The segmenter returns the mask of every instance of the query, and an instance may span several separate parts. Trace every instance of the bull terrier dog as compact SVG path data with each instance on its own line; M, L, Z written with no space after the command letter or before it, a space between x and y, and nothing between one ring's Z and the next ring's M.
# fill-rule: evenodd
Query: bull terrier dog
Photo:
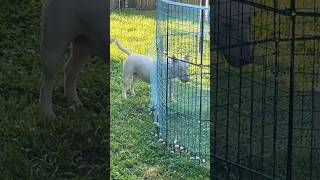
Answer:
M144 55L131 53L130 51L122 46L117 38L114 41L119 49L128 55L128 58L124 61L123 68L123 87L122 94L125 99L127 98L127 90L129 89L130 81L131 79L131 83L130 92L134 97L135 93L134 86L137 80L141 80L147 83L151 83L151 74L156 70L155 61L153 58ZM184 61L177 60L175 56L172 57L170 62L168 63L168 67L169 71L168 78L171 80L168 82L169 90L169 95L171 99L173 92L173 87L174 79L177 78L181 80L184 84L190 80L189 75L189 68L188 64L190 56L185 54Z
M42 39L40 51L42 62L42 69L39 102L40 100L40 110L47 116L55 118L56 116L53 109L52 97L55 75L57 71L58 63L62 57L67 46L71 44L71 57L66 63L64 69L65 74L64 81L64 94L68 100L70 102L75 105L82 105L81 101L77 93L77 82L80 71L83 66L90 58L92 56L100 57L101 59L106 60L107 58L108 39L107 28L107 16L108 0L102 0L46 0L42 8Z

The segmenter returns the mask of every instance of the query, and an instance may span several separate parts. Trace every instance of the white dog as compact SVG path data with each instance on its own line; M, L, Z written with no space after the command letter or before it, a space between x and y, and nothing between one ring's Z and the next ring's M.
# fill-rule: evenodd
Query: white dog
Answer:
M130 90L132 95L135 95L134 86L136 81L140 79L145 82L150 83L152 78L150 78L151 74L155 69L155 60L147 56L138 54L133 54L127 49L120 45L119 39L115 39L116 44L119 49L127 54L128 58L124 61L123 68L123 87L122 94L124 98L127 98L127 91L129 87L130 80L132 79ZM189 66L188 68L189 55L186 55L184 58L185 61L179 61L173 56L172 60L169 64L169 71L168 78L170 79L169 83L170 95L172 98L172 87L173 87L172 83L174 78L178 78L184 83L189 81Z

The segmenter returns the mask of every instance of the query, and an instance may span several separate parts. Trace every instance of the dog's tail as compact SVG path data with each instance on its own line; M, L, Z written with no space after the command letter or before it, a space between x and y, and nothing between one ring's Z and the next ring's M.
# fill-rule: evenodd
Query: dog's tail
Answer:
M121 45L118 39L116 38L115 37L114 41L119 49L128 55L132 54L131 53L130 51L122 46Z

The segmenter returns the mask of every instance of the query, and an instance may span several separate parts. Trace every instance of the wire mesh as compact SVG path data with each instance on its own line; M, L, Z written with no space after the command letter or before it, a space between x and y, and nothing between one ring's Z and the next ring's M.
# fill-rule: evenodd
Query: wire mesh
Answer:
M210 86L209 82L210 76L210 70L209 65L210 61L209 54L210 39L209 35L209 7L193 3L187 3L183 1L158 0L157 5L157 26L156 43L157 53L156 70L152 77L152 103L156 106L155 117L159 138L170 147L176 150L182 150L187 152L194 158L203 161L209 160L210 142L210 111L209 106L210 100L209 96Z
M214 41L213 55L213 62L211 68L213 88L211 92L212 99L211 150L212 160L211 168L214 179L242 179L246 180L275 179L316 180L320 177L320 90L319 86L320 50L319 42L320 28L319 20L320 14L320 2L315 0L222 0L213 2L213 24L212 29Z

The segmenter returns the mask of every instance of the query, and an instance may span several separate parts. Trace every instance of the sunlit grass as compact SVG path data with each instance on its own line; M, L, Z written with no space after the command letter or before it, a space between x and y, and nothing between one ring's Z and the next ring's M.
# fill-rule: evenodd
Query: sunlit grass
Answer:
M158 179L209 179L209 172L208 168L198 164L196 161L191 160L185 155L178 153L173 153L155 138L155 128L153 122L153 118L147 110L150 100L150 86L143 82L138 82L136 86L136 92L137 96L133 97L128 96L127 100L123 99L121 95L122 81L121 82L122 62L128 56L119 50L113 43L111 49L111 121L111 170L112 178L117 179L141 179L145 178ZM124 10L120 11L114 11L111 15L111 38L118 38L123 46L129 49L134 53L148 54L153 42L155 38L155 12L149 12L130 10Z

